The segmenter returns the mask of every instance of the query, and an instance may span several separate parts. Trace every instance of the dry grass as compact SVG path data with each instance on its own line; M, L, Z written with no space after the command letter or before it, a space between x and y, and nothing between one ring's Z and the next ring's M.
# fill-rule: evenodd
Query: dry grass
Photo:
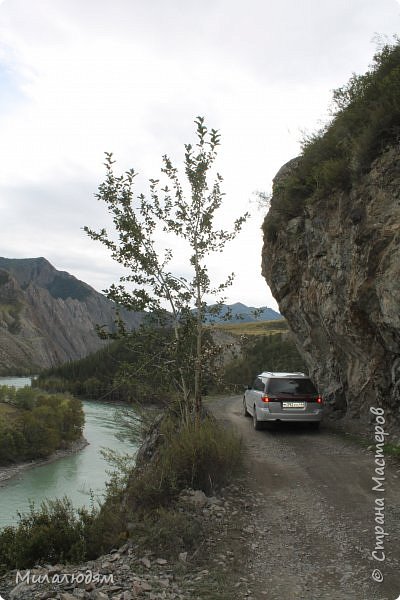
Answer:
M248 322L233 322L214 325L214 327L238 336L242 335L253 336L271 335L279 333L284 333L288 331L287 323L285 319L279 319L279 320Z

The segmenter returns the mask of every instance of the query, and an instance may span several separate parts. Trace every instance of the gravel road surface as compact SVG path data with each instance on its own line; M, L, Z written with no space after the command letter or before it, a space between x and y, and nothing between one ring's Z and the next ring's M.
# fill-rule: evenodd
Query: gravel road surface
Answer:
M374 492L375 451L368 450L344 434L335 432L323 425L318 433L303 426L284 424L261 431L253 431L252 420L242 415L242 396L213 400L209 405L215 416L230 426L234 426L241 435L247 450L247 482L253 493L254 503L250 502L248 508L249 535L253 540L242 559L251 584L251 597L256 599L281 600L396 600L400 597L400 463L392 459L386 460L384 470L384 488ZM386 535L382 537L385 559L380 561L373 557L380 526ZM384 522L375 520L375 500L384 498ZM379 550L376 556L383 558L383 551Z

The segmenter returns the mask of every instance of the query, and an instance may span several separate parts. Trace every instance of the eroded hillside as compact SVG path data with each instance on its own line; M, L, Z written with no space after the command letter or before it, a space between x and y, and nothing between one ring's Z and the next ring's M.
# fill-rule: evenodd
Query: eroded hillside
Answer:
M114 327L115 308L113 303L89 286L67 273L58 271L44 258L30 259L10 259L0 258L0 374L29 371L52 366L83 357L100 348L103 343L96 333L96 325L104 325L110 329ZM129 326L134 327L140 320L140 315L133 314L123 314Z

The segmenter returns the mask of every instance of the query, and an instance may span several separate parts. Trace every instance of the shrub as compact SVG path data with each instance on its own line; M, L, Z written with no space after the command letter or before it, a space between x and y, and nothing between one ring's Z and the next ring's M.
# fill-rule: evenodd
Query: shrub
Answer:
M241 441L236 434L229 429L225 429L211 417L207 417L198 425L192 423L186 424L176 433L166 433L167 443L161 456L160 464L163 474L178 490L188 487L202 490L208 494L225 483L237 469L241 452Z
M153 551L163 551L174 554L197 545L201 541L202 525L193 513L182 512L176 508L176 501L181 491L187 488L201 489L208 494L228 482L241 467L242 447L240 438L233 432L224 428L208 415L198 424L192 423L180 424L176 417L170 414L164 419L159 432L162 441L159 445L150 465L136 467L131 474L125 498L125 518L130 524L130 534L136 542Z
M81 436L84 423L84 416L81 401L63 394L51 395L45 393L40 390L28 387L18 389L2 386L0 390L0 401L5 402L8 407L14 410L12 417L6 418L0 414L0 464L6 463L17 460L22 460L46 457L62 446L62 442L69 442L77 439Z
M191 514L181 512L174 504L181 490L190 487L201 489L208 493L227 482L241 466L241 441L235 433L225 429L210 417L205 417L197 427L194 423L182 424L171 411L162 423L159 433L161 441L152 463L128 470L127 463L123 458L113 459L113 463L119 470L113 474L107 486L105 501L100 508L83 509L75 510L68 498L43 502L37 510L32 504L29 512L20 516L17 525L0 530L0 569L28 568L38 563L77 562L94 558L123 542L128 535L126 523L131 522L130 533L136 542L148 548L176 553L197 545L201 538L201 522Z
M16 390L14 404L20 408L28 410L32 410L36 403L37 392L32 387L26 386Z
M16 388L11 386L1 385L0 388L0 402L7 402L11 404L13 404L15 400L16 394Z
M87 534L96 514L94 508L91 512L84 509L75 512L69 499L62 499L43 501L37 510L32 503L28 514L19 514L19 523L14 527L10 526L0 531L0 565L9 569L18 568L28 568L38 563L75 562L83 560L86 556Z
M110 551L110 549L117 547L126 541L127 531L123 499L124 499L124 490L120 488L118 494L107 494L104 503L97 510L93 509L90 511L80 510L79 515L83 527L85 543L85 560L97 558L100 555Z
M224 428L213 419L207 416L198 424L192 422L177 426L176 418L169 416L164 421L161 428L162 443L152 463L151 468L141 469L134 471L128 487L128 497L131 507L139 510L144 507L157 507L165 505L172 501L182 489L189 487L202 490L207 494L225 484L240 468L242 447L240 438L232 431Z
M145 548L150 549L154 552L172 554L176 556L179 552L192 549L196 546L202 534L200 522L196 519L194 515L169 508L161 507L147 514L143 520L137 522L134 529L135 539Z
M265 219L264 230L272 243L276 240L279 227L276 219L280 220L280 227L283 227L286 221L302 213L306 204L327 196L334 191L349 191L354 183L371 168L372 163L385 149L390 143L397 143L400 135L400 43L397 38L395 43L386 45L375 55L370 69L363 75L353 75L347 84L333 92L334 109L331 122L320 130L304 139L302 146L302 154L295 169L275 187L271 203L272 209Z
M278 237L279 231L282 225L280 220L277 215L273 215L271 212L264 221L263 226L263 231L266 237L266 240L271 243L275 243Z
M0 529L0 572L16 568L28 568L39 563L79 562L96 558L122 542L126 537L126 525L122 503L124 490L119 479L117 488L114 480L106 495L105 503L100 507L96 507L92 498L91 509L84 508L74 509L71 500L66 497L54 500L45 500L37 509L32 502L28 513L18 515L18 524Z
M0 462L11 462L17 453L17 450L13 433L10 429L5 426L0 422Z

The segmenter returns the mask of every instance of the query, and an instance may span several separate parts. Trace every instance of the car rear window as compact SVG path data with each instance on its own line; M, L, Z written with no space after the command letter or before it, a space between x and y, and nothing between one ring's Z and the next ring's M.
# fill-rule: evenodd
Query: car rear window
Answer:
M315 387L310 379L298 378L289 379L287 378L275 378L269 380L267 388L267 392L271 394L309 395L307 394L311 394L316 395L317 391Z

